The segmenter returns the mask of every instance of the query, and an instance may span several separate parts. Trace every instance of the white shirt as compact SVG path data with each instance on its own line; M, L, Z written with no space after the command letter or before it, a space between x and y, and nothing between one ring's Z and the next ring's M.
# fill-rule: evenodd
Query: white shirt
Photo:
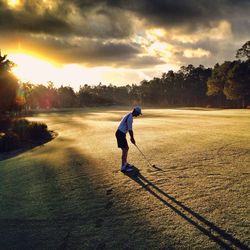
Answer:
M132 130L133 117L132 113L129 113L123 117L118 128L120 131L126 134L129 130Z

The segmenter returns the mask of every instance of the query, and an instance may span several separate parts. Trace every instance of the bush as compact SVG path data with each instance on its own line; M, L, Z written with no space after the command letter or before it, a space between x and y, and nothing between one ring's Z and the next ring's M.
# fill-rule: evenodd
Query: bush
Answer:
M35 143L45 141L51 139L51 135L48 129L46 124L37 122L29 122L28 120L24 119L16 119L18 120L13 120L12 123L7 132L1 133L1 130L0 133L0 152L5 152L16 149L22 145L20 144Z
M14 120L12 124L11 131L17 134L19 137L21 141L28 141L30 139L29 132L29 126L30 122L28 120L24 119L17 119L19 120Z
M6 132L9 128L11 125L11 118L5 117L0 117L0 132Z
M12 132L8 132L5 134L1 134L0 139L0 152L5 152L16 149L19 147L20 147L20 139L18 135Z
M35 122L29 122L29 121L25 119L21 119L13 122L12 128L11 128L13 132L17 134L22 142L38 140L48 139L51 137L49 132L47 129L47 125L43 123Z
M29 134L31 139L34 140L40 140L47 139L51 138L51 135L47 129L47 125L43 123L33 122L31 122L29 126Z

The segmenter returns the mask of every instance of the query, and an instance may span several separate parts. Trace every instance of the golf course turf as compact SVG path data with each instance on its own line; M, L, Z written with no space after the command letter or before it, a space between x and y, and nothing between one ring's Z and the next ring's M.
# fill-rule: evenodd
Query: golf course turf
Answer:
M143 116L134 118L133 126L136 144L155 167L150 168L147 162L131 142L128 159L139 171L137 175L127 175L120 172L120 163L121 153L116 144L115 132L122 116L129 112L130 108L85 108L87 109L40 113L26 119L46 123L58 136L50 142L4 160L0 161L0 249L222 249L250 249L250 110L233 110L192 108L160 109L142 109Z

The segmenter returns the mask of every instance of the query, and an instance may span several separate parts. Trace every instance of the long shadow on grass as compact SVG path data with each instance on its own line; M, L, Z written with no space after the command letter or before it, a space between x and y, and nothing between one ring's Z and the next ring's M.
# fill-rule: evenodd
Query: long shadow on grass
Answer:
M124 207L122 211L117 210L115 206L110 207L110 201L113 202L112 194L108 194L109 189L111 188L103 177L104 173L98 172L98 166L89 156L69 145L61 149L57 144L54 149L50 145L50 154L57 155L64 150L63 163L59 166L53 162L54 158L46 160L43 156L39 159L34 158L34 163L20 161L20 166L13 167L12 171L0 172L0 190L4 190L0 194L0 249L56 249L60 250L69 249L104 249L106 245L110 245L110 249L135 249L134 245L140 248L141 243L147 245L147 238L140 241L141 234L142 230L137 231L137 237L128 234L138 224L131 220L127 220L124 224L125 217L121 215L121 211L127 214L129 210ZM173 245L170 239L167 245ZM158 244L156 240L150 244Z
M90 185L88 178L88 174L85 170L84 165L92 164L87 159L68 148L65 152L65 164L60 168L55 167L53 163L42 160L34 165L24 165L20 168L15 168L15 173L1 176L0 189L4 189L1 185L9 185L7 191L8 196L4 192L0 193L1 214L0 219L0 249L66 249L73 228L79 225L90 224L95 217L91 214L86 215L86 210L90 207L87 203L91 201L93 195L93 205L97 196L95 193L95 188ZM85 184L91 191L86 190ZM18 177L14 177L17 173Z
M158 187L141 174L139 170L136 167L135 170L132 174L125 174L137 183L144 189L160 201L179 215L188 222L194 226L199 230L205 235L225 249L234 249L234 247L238 247L240 249L250 249L249 247L213 223L209 221L193 210L171 196L167 193L163 191ZM185 212L184 214L183 209Z

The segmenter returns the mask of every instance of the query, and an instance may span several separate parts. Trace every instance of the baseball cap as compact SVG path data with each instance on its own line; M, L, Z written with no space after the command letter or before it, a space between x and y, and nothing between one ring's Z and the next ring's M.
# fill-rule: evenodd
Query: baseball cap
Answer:
M137 106L134 108L134 113L135 111L138 115L142 115L141 108L142 107Z

